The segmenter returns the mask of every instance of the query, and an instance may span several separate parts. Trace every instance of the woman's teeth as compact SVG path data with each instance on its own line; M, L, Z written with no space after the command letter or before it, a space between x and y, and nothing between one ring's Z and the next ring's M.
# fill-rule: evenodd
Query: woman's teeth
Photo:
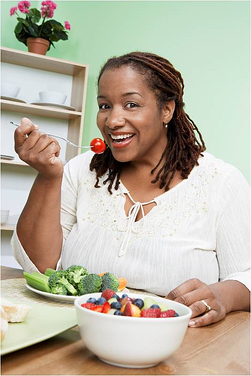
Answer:
M118 135L114 135L110 134L111 137L113 141L119 141L127 139L133 137L133 134L128 134Z

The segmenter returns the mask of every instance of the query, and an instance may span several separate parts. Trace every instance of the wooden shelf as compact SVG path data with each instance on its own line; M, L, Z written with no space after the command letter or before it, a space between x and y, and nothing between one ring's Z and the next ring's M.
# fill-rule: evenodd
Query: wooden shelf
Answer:
M46 117L53 118L70 120L71 119L75 119L82 116L81 112L65 110L66 109L59 109L47 106L42 106L22 103L5 100L1 99L0 102L2 110L3 111L8 111L18 113L24 113L33 115Z
M0 163L3 164L12 165L17 166L30 167L29 165L22 161L16 160L10 160L4 159L0 159Z
M15 225L13 224L1 224L0 228L2 232L3 231L14 231L15 227Z
M33 53L10 49L2 46L1 50L2 52L1 61L16 65L21 65L27 67L38 69L45 70L52 72L64 74L73 76L77 74L88 67L88 65L84 65L54 58L41 55Z
M2 115L2 125L5 129L7 140L3 154L14 156L13 143L13 135L10 127L13 126L13 133L16 128L8 122L13 121L18 122L18 114L35 116L37 121L43 118L47 126L48 134L55 124L59 133L52 131L50 132L54 134L63 135L74 143L80 146L82 142L85 106L87 87L88 69L88 65L86 65L27 52L1 47L2 77L6 82L17 84L22 91L23 98L27 103L13 101L2 98L0 100ZM2 166L2 197L6 205L15 216L22 211L35 178L37 172L28 165L19 159L13 160L0 159ZM57 107L43 106L36 104L31 104L33 96L36 99L39 92L45 90L58 91L63 90L67 96L69 105L77 111ZM9 241L10 232L15 230L15 224L7 224L1 225L1 230L5 232L2 238L2 242L5 254L13 255ZM66 145L62 158L64 163L81 153L81 149L74 148Z

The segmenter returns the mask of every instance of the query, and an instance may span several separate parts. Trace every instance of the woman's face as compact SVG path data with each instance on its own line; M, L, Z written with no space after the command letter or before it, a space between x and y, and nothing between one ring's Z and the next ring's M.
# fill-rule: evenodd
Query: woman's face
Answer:
M153 164L157 164L167 143L166 129L162 123L170 121L173 112L168 104L162 111L158 108L155 95L149 89L143 78L143 76L129 66L125 66L117 69L107 69L101 77L98 89L98 102L99 110L97 116L97 124L115 159L121 162L140 162Z

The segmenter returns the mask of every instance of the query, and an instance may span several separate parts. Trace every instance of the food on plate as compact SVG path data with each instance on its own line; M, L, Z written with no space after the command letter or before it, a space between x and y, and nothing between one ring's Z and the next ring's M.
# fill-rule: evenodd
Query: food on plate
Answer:
M12 323L23 322L31 309L32 308L24 304L16 304L9 301L5 299L1 299L1 306L6 314L7 318L7 321Z
M94 153L99 154L103 153L105 151L106 147L106 145L104 141L100 138L94 138L90 143L91 149Z
M99 292L101 288L102 282L102 277L97 274L89 274L82 279L79 284L79 289L80 295L88 294L94 292L94 291Z
M1 342L3 341L8 330L8 325L7 316L2 306L1 307Z
M102 292L108 288L112 289L115 291L123 291L126 286L127 282L126 278L117 278L114 274L107 272L99 274L89 273L86 268L80 265L73 265L65 270L56 270L49 268L47 268L44 274L37 272L28 273L26 272L23 273L25 277L27 284L38 290L59 295L66 295L77 296L92 293Z
M159 318L178 317L179 315L175 310L169 309L167 305L154 299L155 298L147 297L143 299L130 297L126 294L123 294L121 297L116 294L116 292L109 288L104 290L98 299L92 297L88 299L86 303L81 304L82 307L93 311L112 315L123 316L139 317L148 318Z
M8 330L9 324L7 323L20 323L24 321L29 312L31 308L31 307L28 306L23 304L15 304L5 299L1 299L1 342L3 341Z

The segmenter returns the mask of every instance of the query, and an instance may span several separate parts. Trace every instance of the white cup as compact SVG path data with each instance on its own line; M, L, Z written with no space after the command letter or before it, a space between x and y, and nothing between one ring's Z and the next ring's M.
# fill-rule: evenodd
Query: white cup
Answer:
M19 88L17 85L9 83L6 83L2 82L1 85L1 94L2 96L11 97L16 97L18 94L20 90L20 86Z
M41 91L43 92L39 92L39 97L41 102L48 103L60 104L64 104L66 100L67 96L67 95L64 94L59 92L49 91Z
M1 224L5 224L8 220L9 216L9 210L1 210Z

